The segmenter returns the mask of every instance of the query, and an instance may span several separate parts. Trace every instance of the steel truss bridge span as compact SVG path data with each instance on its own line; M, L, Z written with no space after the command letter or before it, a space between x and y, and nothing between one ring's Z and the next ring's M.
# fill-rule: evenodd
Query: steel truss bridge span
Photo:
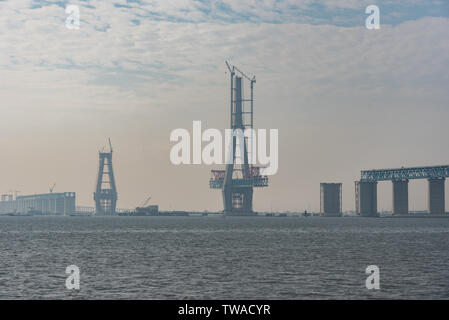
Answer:
M418 167L390 169L371 170L367 170L361 171L361 182L391 181L396 181L416 179L432 179L445 178L449 177L449 165L444 165L442 166L438 166Z

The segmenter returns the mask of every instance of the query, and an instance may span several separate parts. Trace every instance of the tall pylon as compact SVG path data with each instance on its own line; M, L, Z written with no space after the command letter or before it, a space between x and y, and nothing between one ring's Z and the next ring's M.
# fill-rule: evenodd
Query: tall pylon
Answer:
M230 85L231 89L230 108L231 128L233 133L231 150L232 148L232 159L227 164L225 170L212 170L212 176L210 182L210 187L214 189L221 189L222 193L224 210L223 211L225 215L253 215L253 187L264 187L268 186L268 177L260 175L260 168L253 165L253 161L248 161L248 137L234 135L237 131L243 132L247 129L253 129L254 95L254 91L255 77L250 78L236 67L226 63L230 73ZM243 82L246 78L250 84L250 98L246 100L243 96ZM250 109L246 111L244 102L250 102ZM253 157L253 148L250 148L250 156ZM239 161L237 161L237 151L239 151Z
M94 193L94 199L96 207L96 215L115 215L116 211L116 203L118 198L115 181L112 163L112 156L113 152L112 145L110 139L109 141L110 152L105 152L99 151L99 166L96 190Z

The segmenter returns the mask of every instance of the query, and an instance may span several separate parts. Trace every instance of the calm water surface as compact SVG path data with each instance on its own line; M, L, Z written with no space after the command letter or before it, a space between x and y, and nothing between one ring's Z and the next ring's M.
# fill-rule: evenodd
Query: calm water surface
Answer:
M387 298L412 299L449 299L449 219L291 218L262 217L258 218L168 217L0 217L0 299L11 299L230 299L383 299ZM367 290L365 286L365 268L372 264L380 267L381 290ZM65 268L74 263L81 271L81 290L67 290Z

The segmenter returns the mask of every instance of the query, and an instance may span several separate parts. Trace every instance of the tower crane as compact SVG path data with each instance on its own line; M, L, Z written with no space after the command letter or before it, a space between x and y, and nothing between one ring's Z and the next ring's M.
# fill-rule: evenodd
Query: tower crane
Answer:
M228 68L231 73L235 73L235 69L237 71L244 77L252 83L256 83L256 79L254 75L252 78L251 78L243 72L233 65L229 64L228 61L225 61L226 64Z

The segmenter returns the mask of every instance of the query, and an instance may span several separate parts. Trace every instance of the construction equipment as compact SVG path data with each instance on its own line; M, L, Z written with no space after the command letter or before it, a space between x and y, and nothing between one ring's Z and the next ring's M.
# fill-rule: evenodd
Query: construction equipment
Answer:
M158 205L148 205L149 202L152 197L150 195L143 203L140 207L136 207L135 212L130 215L140 216L157 215L158 215Z
M108 138L110 149L110 153L114 152L113 151L112 144L111 145L111 140L112 139Z
M141 206L141 207L145 207L147 205L151 198L151 196L149 196L143 203Z

